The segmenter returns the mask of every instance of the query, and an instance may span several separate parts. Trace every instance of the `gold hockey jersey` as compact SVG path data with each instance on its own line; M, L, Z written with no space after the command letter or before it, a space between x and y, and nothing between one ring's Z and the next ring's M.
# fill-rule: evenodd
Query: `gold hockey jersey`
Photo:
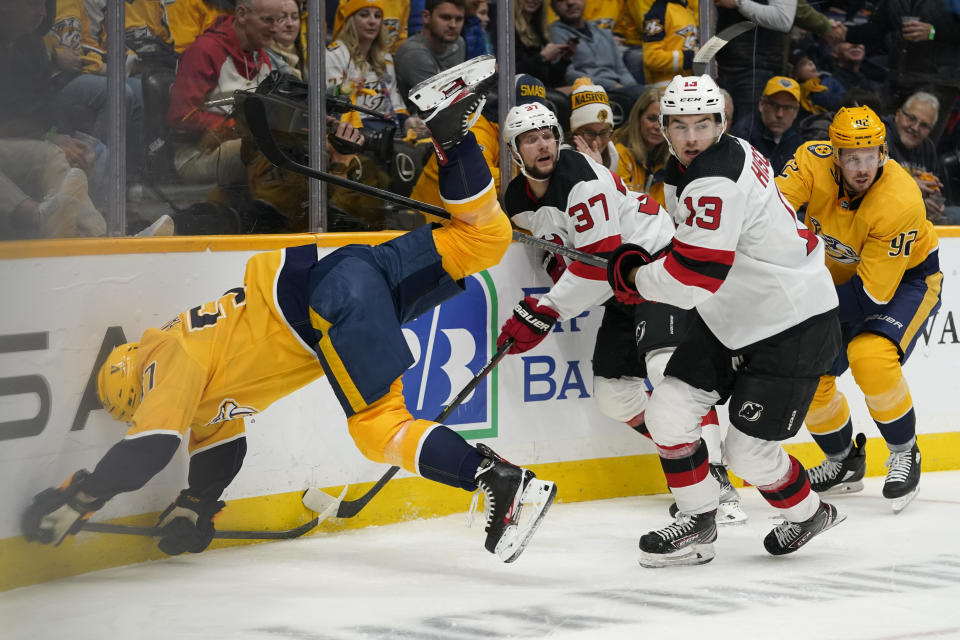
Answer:
M802 144L776 180L778 188L795 209L807 204L805 224L824 241L827 265L836 285L844 284L855 275L859 275L868 296L880 305L889 302L900 283L905 271L922 263L938 246L938 238L932 225L927 219L921 193L914 180L895 160L888 159L882 168L882 173L861 197L851 198L844 190L833 157L833 149L828 141L813 141Z
M185 433L191 429L191 444L202 442L216 434L213 444L224 441L224 436L243 433L242 418L262 411L278 399L322 376L324 372L311 347L300 339L281 311L290 296L303 295L307 287L294 288L280 285L290 279L280 277L279 271L295 269L288 250L259 253L248 261L243 286L231 289L218 299L181 313L161 329L149 329L144 332L138 352L138 365L142 373L144 398L133 417L127 437L148 433ZM316 249L302 252L303 268L317 261ZM224 429L224 423L236 420L235 427Z
M693 58L698 48L698 32L694 14L687 8L685 0L656 0L644 16L643 27L643 59L646 83L665 86L677 74L686 76L691 74Z

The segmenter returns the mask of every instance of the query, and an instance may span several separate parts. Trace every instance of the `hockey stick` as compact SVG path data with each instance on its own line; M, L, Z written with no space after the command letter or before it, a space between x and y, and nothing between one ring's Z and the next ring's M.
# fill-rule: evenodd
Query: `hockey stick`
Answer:
M694 57L692 66L694 75L699 76L707 72L707 68L719 50L731 40L740 35L756 27L756 23L749 20L744 20L728 27L716 35L712 36L699 50Z
M242 102L245 122L258 148L270 162L279 168L378 198L384 201L420 211L445 219L450 219L450 214L445 209L381 189L347 179L299 163L286 154L277 142L271 131L262 97L255 94L247 94ZM515 231L512 236L514 241L564 256L595 267L606 267L606 260L590 254L550 242L546 240Z
M346 501L342 501L347 488L341 493L340 497L335 499L325 492L313 488L306 490L303 496L303 502L309 508L318 512L326 512L331 511L331 505L336 505L335 518L348 518L356 516L387 483L400 470L400 466L391 466L377 482L365 493L357 499ZM499 363L505 356L513 344L514 340L510 338L498 349L487 364L475 375L444 410L435 418L434 422L442 423L473 391L479 384Z
M276 531L221 530L216 530L213 537L220 539L272 540L279 539L292 539L302 536L317 526L323 518L318 516L308 522L293 529ZM82 527L83 531L117 534L145 536L152 537L161 537L165 535L162 529L155 527L144 527L98 522L86 522Z

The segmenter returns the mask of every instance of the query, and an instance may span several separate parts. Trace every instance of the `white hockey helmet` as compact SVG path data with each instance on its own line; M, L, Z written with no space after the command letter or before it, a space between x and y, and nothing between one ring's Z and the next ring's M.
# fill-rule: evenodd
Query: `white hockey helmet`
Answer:
M506 142L511 152L514 162L518 164L522 173L529 179L537 180L527 175L516 143L516 138L520 135L529 131L549 127L553 129L556 135L559 155L559 147L562 142L562 131L557 118L551 109L544 104L537 102L533 102L512 107L508 113L501 132L502 139Z
M705 74L700 76L692 76L684 77L676 74L666 88L660 102L660 108L659 123L671 153L676 155L666 134L666 116L677 115L710 114L719 114L720 126L717 142L726 128L725 99L717 84L711 76Z

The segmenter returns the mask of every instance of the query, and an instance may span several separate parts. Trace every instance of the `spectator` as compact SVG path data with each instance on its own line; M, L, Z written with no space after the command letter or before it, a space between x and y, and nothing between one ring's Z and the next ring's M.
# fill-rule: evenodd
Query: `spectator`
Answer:
M664 87L677 74L687 76L692 73L693 58L699 46L696 16L687 7L687 0L656 0L644 16L643 27L643 63L646 83Z
M944 172L930 134L938 118L940 106L936 96L925 92L918 92L911 95L896 111L892 119L888 118L882 119L886 127L888 152L916 181L922 193L928 219L937 224L960 224L960 207L946 207L943 192Z
M56 17L51 31L56 37L53 61L61 67L59 78L65 81L55 100L59 122L65 130L85 132L100 141L107 140L111 114L107 106L106 50L107 46L105 23L106 0L58 0ZM164 20L162 7L146 0L135 0L127 3L125 14L126 43L134 62L141 56L155 58L173 56L172 40ZM131 181L138 181L143 157L143 101L140 77L130 76L126 78L125 94L127 173ZM101 207L106 205L105 197L96 199Z
M841 42L830 47L830 54L834 61L833 76L838 81L848 90L857 87L863 87L879 94L881 90L881 85L868 77L862 70L863 62L866 56L866 45Z
M615 171L619 163L617 150L611 140L613 128L613 117L608 97L602 86L590 84L590 78L580 78L574 83L571 95L571 109L570 124L572 148L586 155L596 162Z
M513 21L515 32L516 69L517 73L529 74L539 79L550 89L569 95L572 83L566 80L566 71L576 47L575 43L567 43L559 44L551 42L546 26L546 10L543 0L519 0L513 4Z
M551 0L551 6L561 19L548 26L552 42L559 44L577 44L566 73L566 80L571 83L580 77L589 77L594 82L605 89L611 101L619 106L614 111L619 122L629 112L634 102L643 92L643 86L638 84L623 62L611 31L607 29L601 29L595 24L584 19L584 0Z
M170 126L182 139L177 143L174 163L179 175L188 182L215 182L221 186L245 182L245 168L241 158L241 142L233 119L225 107L204 107L207 101L232 96L234 91L253 89L267 76L271 68L265 49L271 44L278 31L277 18L282 10L284 0L238 0L235 15L219 17L211 28L202 34L182 55L175 80L171 89L167 119Z
M426 0L422 14L423 22L423 30L415 36L408 38L398 49L395 56L398 86L402 96L407 96L412 87L441 71L451 68L465 60L466 46L461 34L465 11L464 0Z
M29 237L61 235L103 235L106 231L106 222L89 200L87 193L87 175L93 171L94 149L87 143L59 131L53 105L56 87L42 34L49 30L47 4L33 0L7 0L0 4L0 45L6 53L0 64L0 85L5 89L0 96L0 137L3 147L0 184L0 226L4 237Z
M486 34L485 28L480 17L476 15L482 0L465 0L465 19L463 29L463 37L465 41L466 49L465 59L470 59L481 55L492 54L493 52L492 48L488 48L489 40Z
M198 36L210 28L222 16L232 15L237 4L236 0L172 0L165 8L169 27L173 38L176 53L181 54L196 40Z
M802 140L806 141L817 140L827 140L829 136L829 127L835 115L834 111L827 111L815 114L808 115L798 122L797 126ZM840 107L847 108L862 106L868 106L876 112L881 109L882 100L876 92L861 86L848 90L841 100Z
M843 85L826 73L821 73L818 69L816 64L808 54L802 50L794 53L792 76L800 85L801 92L800 105L805 114L812 114L827 111L834 111L839 108L839 104L845 91Z
M408 129L416 127L419 132L425 131L419 118L408 118L407 107L398 88L393 58L388 51L388 32L382 21L382 0L350 0L339 5L333 42L326 52L326 79L328 87L336 87L339 93L348 96L359 106L378 111L395 123ZM373 117L365 117L362 123L364 127L384 128L386 122Z
M755 116L755 112L742 116L732 128L730 133L749 142L771 162L775 174L779 174L802 140L798 131L794 124L799 110L801 91L796 81L784 76L775 76L768 81L758 104L759 120Z
M734 121L734 114L735 116L733 100L731 94L726 89L720 88L720 91L724 98L724 103L725 121L723 124L723 133L728 133Z
M495 54L495 51L489 25L490 21L489 4L486 0L477 0L475 14L480 21L483 33L485 52L491 54Z
M304 66L303 43L301 39L301 6L297 0L283 0L283 7L278 19L279 29L273 41L267 50L267 54L270 58L272 68L291 75L302 81Z
M601 29L614 32L619 19L624 10L627 3L622 0L592 0L584 6L583 14L584 20L589 21ZM546 18L547 24L551 24L560 18L552 6L548 8ZM644 0L645 4L649 5L649 0ZM615 36L622 40L621 36Z
M756 31L732 40L717 53L716 58L718 65L718 84L729 91L733 97L735 114L751 114L768 80L785 72L789 42L789 32L794 22L797 4L797 0L769 0L769 4L762 4L753 0L714 0L717 7L716 33L747 18L759 24Z
M960 91L960 26L957 16L951 12L946 0L918 0L910 3L880 2L866 24L851 26L847 32L846 41L880 47L886 41L888 34L892 34L892 42L888 49L889 56L888 109L892 110L904 102L909 95L925 87L936 96L942 105L953 105ZM934 142L938 140L946 121L946 113L942 113L931 134Z
M411 3L405 0L385 0L381 7L383 24L386 30L387 51L394 54L402 42L407 39L409 26L411 22ZM346 3L339 0L331 0L324 3L327 13L327 25L328 31L335 39L335 34L342 26L343 18L340 7ZM422 1L420 7L422 11Z
M664 207L665 201L663 185L665 164L668 157L668 150L659 124L660 102L663 93L662 89L650 86L634 105L626 122L614 132L614 140L618 157L617 172L629 189L646 193L655 199Z
M106 222L89 198L86 174L81 169L71 168L63 151L54 144L38 140L14 139L0 139L0 241L33 238L61 238L81 236L103 236L106 231Z

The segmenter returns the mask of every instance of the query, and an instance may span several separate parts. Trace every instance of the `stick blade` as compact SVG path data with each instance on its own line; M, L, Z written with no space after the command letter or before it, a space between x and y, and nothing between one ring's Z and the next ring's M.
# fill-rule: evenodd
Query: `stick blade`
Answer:
M307 489L302 496L302 503L309 509L317 513L318 519L321 522L336 513L348 490L348 486L344 486L340 496L335 498L327 493L319 489L313 488Z
M756 23L748 20L745 20L734 24L711 37L699 50L694 57L692 66L694 75L701 75L707 72L709 65L719 50L731 40L740 35L756 27Z

